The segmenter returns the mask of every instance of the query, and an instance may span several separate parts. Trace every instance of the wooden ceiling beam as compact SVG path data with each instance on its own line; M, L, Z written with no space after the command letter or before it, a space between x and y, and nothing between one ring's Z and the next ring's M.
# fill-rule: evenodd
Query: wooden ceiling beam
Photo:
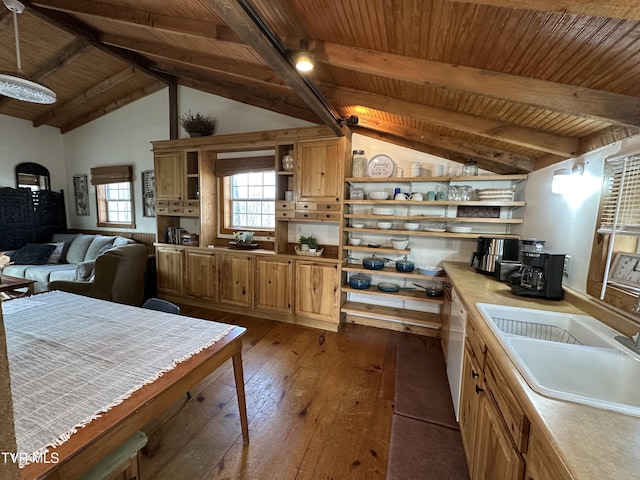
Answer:
M248 77L270 85L274 84L282 86L286 84L273 70L257 66L247 62L241 62L218 56L194 53L192 51L156 43L141 41L113 35L104 35L102 39L103 43L145 55L149 55L166 59L172 62L200 68L233 76L244 78Z
M278 48L277 41L266 31L266 27L256 13L250 11L250 6L245 2L230 0L207 0L207 2L226 23L248 44L253 48L256 52L300 97L316 114L319 118L339 136L349 135L348 129L342 123L333 110L312 86L309 81L302 77L288 59L284 55L282 50Z
M155 83L139 89L126 96L121 98L86 115L77 118L60 128L62 134L66 133L72 130L92 121L138 100L167 87L163 84L156 81Z
M82 93L66 103L59 105L45 114L37 118L33 122L33 126L37 127L41 125L46 124L57 117L63 116L69 112L96 97L104 93L110 89L131 79L137 74L133 67L127 67L126 69Z
M467 161L471 159L477 161L480 167L491 171L504 170L511 172L529 172L533 170L535 162L533 158L475 144L458 139L427 132L420 129L405 126L372 117L360 117L359 127L388 133L394 136L408 138L434 148L457 154L456 161Z
M134 53L111 46L103 44L100 39L100 34L96 30L77 20L70 15L65 13L48 10L36 6L25 0L24 3L28 5L32 14L70 34L85 39L94 47L109 54L134 67L140 71L155 78L168 85L176 80L172 79L153 71L152 66L149 61L142 56Z
M575 138L552 134L538 130L436 107L406 101L362 91L335 86L322 85L325 95L329 98L355 106L362 106L403 116L407 116L427 123L445 126L452 129L541 151L567 157L575 156L578 152L579 140Z
M451 90L465 91L492 98L526 105L585 118L632 126L640 126L640 98L542 80L441 62L432 61L331 43L314 41L311 48L317 61L360 72L413 83Z
M514 8L572 14L636 20L640 20L640 3L636 0L618 0L614 1L590 0L584 0L580 1L572 0L538 0L534 2L530 0L448 0L460 3L478 4L504 8Z
M67 13L72 15L87 16L124 24L134 25L154 30L163 31L184 35L209 38L221 41L244 44L246 43L228 26L191 18L166 15L150 12L129 7L111 5L106 3L90 2L82 0L34 0L32 4L43 8Z

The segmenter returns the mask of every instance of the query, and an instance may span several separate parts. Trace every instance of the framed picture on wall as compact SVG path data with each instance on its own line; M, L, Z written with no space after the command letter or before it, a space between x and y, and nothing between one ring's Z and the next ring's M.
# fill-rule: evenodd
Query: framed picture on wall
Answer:
M142 188L143 210L143 217L155 217L155 175L153 170L151 170L142 172Z
M76 212L76 216L90 216L89 205L88 188L87 175L73 175L74 193Z

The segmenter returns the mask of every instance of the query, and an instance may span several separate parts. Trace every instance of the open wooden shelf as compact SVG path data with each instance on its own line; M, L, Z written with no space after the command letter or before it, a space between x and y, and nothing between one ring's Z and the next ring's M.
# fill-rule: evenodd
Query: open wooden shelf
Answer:
M412 281L437 281L442 282L447 281L448 277L444 276L429 276L421 274L416 268L413 272L399 272L393 267L385 267L382 269L376 270L366 269L362 266L357 264L345 264L342 269L345 272L350 272L363 273L371 275L384 275L404 278L408 278Z
M441 304L445 303L444 297L427 297L424 290L416 288L416 290L401 290L397 292L385 292L378 290L376 286L372 285L369 289L356 289L352 288L348 285L343 286L341 290L347 293L355 293L369 295L374 295L377 297L384 297L402 300L408 300L436 304ZM376 306L377 309L380 306Z

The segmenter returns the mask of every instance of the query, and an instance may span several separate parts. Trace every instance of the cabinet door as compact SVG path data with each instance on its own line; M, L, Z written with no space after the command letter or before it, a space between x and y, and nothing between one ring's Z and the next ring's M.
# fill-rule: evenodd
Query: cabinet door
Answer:
M183 253L182 249L174 247L157 247L156 251L157 273L157 288L159 292L171 293L175 293L179 294L183 292L183 286L184 264Z
M468 343L465 343L464 358L460 399L459 416L459 422L462 439L468 464L471 472L475 457L476 421L478 408L479 398L481 392L481 374L474 356Z
M477 429L475 463L471 476L472 480L522 480L524 473L524 461L513 444L498 410L490 395L484 394L480 396L477 423Z
M218 284L218 302L245 307L252 307L253 289L252 291L253 267L252 256L244 256L224 254L217 254Z
M526 461L525 480L569 480L573 478L567 471L555 452L553 451L548 443L543 444L543 442L536 431L532 431L529 437L529 447L527 452Z
M298 142L297 151L296 174L297 200L303 202L311 201L316 202L341 202L343 186L342 177L342 166L344 162L344 142L337 138L331 139Z
M156 200L183 200L184 178L183 156L181 152L155 154L154 158L156 191Z
M331 264L301 261L296 261L296 294L295 311L296 315L337 323L339 322L339 293L340 285L337 265Z
M198 297L213 299L215 300L216 286L216 273L215 254L211 252L192 251L186 250L186 282L185 289L188 294Z
M256 299L255 308L260 309L285 313L291 313L292 309L292 304L293 264L292 260L280 259L256 258Z

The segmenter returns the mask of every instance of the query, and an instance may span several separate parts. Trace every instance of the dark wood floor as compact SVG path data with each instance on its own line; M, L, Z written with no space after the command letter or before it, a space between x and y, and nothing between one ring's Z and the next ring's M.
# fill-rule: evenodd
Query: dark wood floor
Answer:
M396 346L403 333L347 324L339 334L257 318L203 310L194 310L185 314L248 327L243 344L243 359L251 445L243 448L232 369L229 362L191 391L192 398L174 406L169 414L146 429L149 439L142 456L142 480L166 480L244 479L249 480L334 479L385 479L394 397Z

